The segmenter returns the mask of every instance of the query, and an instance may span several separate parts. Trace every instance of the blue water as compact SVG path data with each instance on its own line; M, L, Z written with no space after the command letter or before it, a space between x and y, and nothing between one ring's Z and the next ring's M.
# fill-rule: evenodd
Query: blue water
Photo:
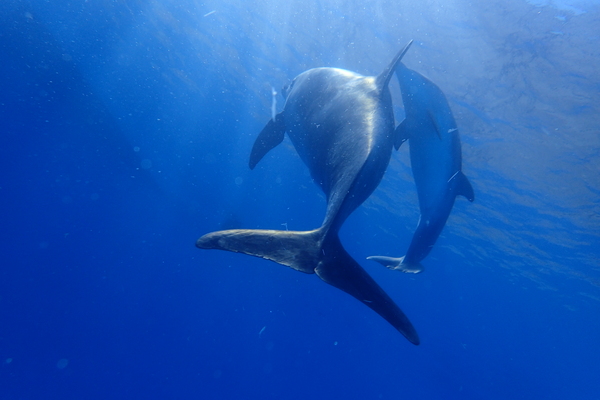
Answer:
M595 1L402 1L345 2L332 0L274 1L1 1L0 6L0 399L251 399L600 399L600 142L599 3ZM400 274L364 259L372 254L404 255L419 216L407 146L395 152L380 187L348 220L340 233L345 247L405 311L420 335L421 345L415 347L376 314L346 294L309 275L246 255L196 249L195 240L206 232L233 227L304 230L320 226L326 201L288 140L267 155L253 172L246 167L252 143L270 117L271 87L280 88L301 71L320 66L342 67L367 75L376 75L409 39L416 40L404 63L435 81L449 97L463 142L463 170L477 191L475 204L459 198L442 234L419 275ZM392 87L399 121L402 116L397 85Z

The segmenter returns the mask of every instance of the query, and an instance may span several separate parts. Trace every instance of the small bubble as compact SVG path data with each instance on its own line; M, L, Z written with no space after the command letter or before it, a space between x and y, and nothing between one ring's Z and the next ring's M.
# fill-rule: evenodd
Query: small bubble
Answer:
M239 177L236 177L235 180L235 184L239 186L243 183L243 178Z
M133 148L134 152L139 152L140 151L140 147L136 146Z
M62 370L63 369L67 367L69 362L68 359L60 359L59 361L58 359L57 365L56 363L57 368Z
M7 358L5 361L6 364L8 364L12 363L13 359L11 358Z
M148 159L143 159L141 162L141 167L144 169L150 169L152 166L152 161Z
M204 159L205 163L210 164L216 163L217 159L215 155L211 153L204 155Z
M273 368L273 367L271 363L268 363L264 365L263 370L265 374L268 374L272 372Z

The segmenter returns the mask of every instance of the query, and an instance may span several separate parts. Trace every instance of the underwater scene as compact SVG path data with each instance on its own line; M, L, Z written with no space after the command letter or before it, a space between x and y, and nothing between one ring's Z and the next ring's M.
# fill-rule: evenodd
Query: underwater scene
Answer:
M426 0L182 1L166 0L5 0L0 5L0 399L600 399L600 19L600 0Z

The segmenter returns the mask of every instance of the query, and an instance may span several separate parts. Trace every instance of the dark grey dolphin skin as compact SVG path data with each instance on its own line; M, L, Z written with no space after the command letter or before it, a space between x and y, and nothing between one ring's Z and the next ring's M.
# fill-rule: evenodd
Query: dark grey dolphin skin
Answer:
M418 196L421 216L405 257L398 258L379 256L367 257L372 260L377 261L391 269L411 273L421 272L423 268L420 262L429 254L442 230L450 213L457 195L464 195L470 202L474 201L473 188L461 170L461 145L458 130L451 109L445 96L438 86L420 74L408 68L401 61L396 68L396 74L400 84L406 117L398 127L395 146L397 150L404 141L409 140L411 165Z
M395 141L395 124L388 84L396 65L408 49L410 42L378 77L366 77L350 71L332 68L315 68L299 74L286 90L287 96L284 110L266 125L257 138L250 156L250 168L253 169L266 153L279 144L287 133L299 155L309 169L313 179L323 190L327 198L326 214L321 228L310 231L246 230L241 229L212 232L197 239L196 246L205 249L219 249L248 254L270 260L305 273L315 273L325 282L353 296L379 314L414 344L419 344L418 335L407 317L383 290L344 249L338 238L338 231L345 220L377 187L389 162Z

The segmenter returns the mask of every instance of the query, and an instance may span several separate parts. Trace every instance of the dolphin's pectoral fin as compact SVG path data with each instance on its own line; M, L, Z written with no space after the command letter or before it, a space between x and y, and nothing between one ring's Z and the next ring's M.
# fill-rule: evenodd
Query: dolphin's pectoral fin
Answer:
M400 271L406 273L411 273L415 274L423 271L423 267L420 263L414 264L407 264L403 263L405 257L398 258L382 256L370 256L366 259L371 260L378 262L388 268L388 269Z
M337 238L323 246L324 256L315 271L320 278L327 283L351 295L376 312L407 338L410 342L416 345L420 343L417 332L407 317L388 295L384 291L343 248Z
M258 162L272 149L278 145L283 141L285 132L286 131L284 119L282 113L276 115L275 120L271 119L259 134L253 146L250 157L249 165L250 169L254 169Z
M474 202L474 191L467 177L460 170L455 177L456 182L455 182L457 194L466 197L470 202Z
M320 235L319 231L308 231L304 232L292 231L262 230L252 230L236 229L208 233L197 240L196 246L203 249L219 249L242 253L270 260L305 273L314 273L320 256Z
M442 127L438 120L436 115L430 110L428 110L428 114L431 120L435 127L435 130L439 139L443 141L444 133L440 130L442 130Z
M410 137L409 131L407 128L406 118L398 125L395 130L394 145L395 149L398 150L404 142L408 140Z

